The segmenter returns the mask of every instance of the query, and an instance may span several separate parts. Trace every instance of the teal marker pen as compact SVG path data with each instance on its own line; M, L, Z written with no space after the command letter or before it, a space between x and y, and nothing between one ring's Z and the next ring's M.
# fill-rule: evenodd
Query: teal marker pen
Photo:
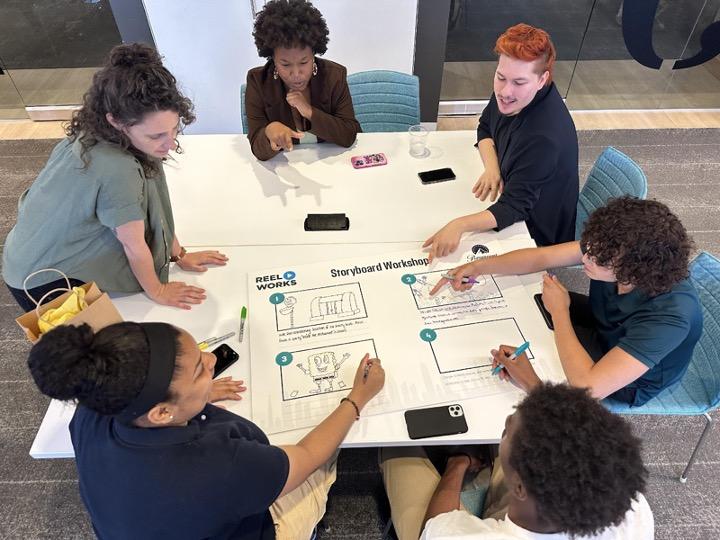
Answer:
M529 341L526 341L516 349L514 353L509 356L506 361L509 360L513 360L523 353L528 349L530 345ZM500 363L492 371L492 375L497 375L501 370L505 368L504 364Z

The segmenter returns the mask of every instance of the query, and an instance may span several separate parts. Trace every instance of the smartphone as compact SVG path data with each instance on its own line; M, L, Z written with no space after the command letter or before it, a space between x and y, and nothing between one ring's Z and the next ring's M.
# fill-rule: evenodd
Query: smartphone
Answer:
M456 177L454 173L451 168L440 168L442 169L431 170L418 173L422 184L428 184L454 180Z
M550 330L554 330L554 327L552 317L545 307L542 299L542 295L543 294L539 293L534 295L534 299L537 306L542 315L544 320L546 324Z
M407 410L404 414L409 437L411 439L418 439L439 436L466 433L468 428L462 407L458 404L449 405L429 408Z
M355 169L358 169L370 167L385 165L388 163L387 159L384 153L379 153L377 154L372 154L360 156L354 156L350 158L352 164Z
M222 344L211 352L216 356L217 360L215 366L214 378L219 375L239 359L239 354L226 344Z

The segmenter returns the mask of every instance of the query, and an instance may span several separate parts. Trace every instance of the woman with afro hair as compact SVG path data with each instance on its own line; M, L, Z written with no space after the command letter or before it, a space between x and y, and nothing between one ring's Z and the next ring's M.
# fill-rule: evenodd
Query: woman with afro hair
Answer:
M268 59L266 64L248 71L245 104L248 124L246 128L253 153L260 161L270 159L282 151L292 151L294 144L326 141L345 147L352 145L361 129L355 117L346 77L346 69L342 65L316 57L326 52L329 32L325 21L321 14L311 3L304 0L271 0L256 17L253 34L259 55Z
M542 300L554 324L555 341L562 366L568 381L573 386L589 388L595 398L610 398L638 407L679 381L685 373L703 328L703 316L697 292L689 280L689 257L693 244L681 222L666 205L654 200L641 200L627 196L613 199L593 212L586 223L580 240L545 247L516 250L499 256L474 261L451 271L453 280L443 278L430 293L434 294L448 282L457 290L470 288L461 282L462 276L475 277L481 274L526 274L548 269L581 264L590 281L589 296L568 292L555 275L546 274L543 279ZM500 376L528 390L539 384L540 380L524 354L509 362L503 362L515 349L504 345L493 351L495 365L504 364Z

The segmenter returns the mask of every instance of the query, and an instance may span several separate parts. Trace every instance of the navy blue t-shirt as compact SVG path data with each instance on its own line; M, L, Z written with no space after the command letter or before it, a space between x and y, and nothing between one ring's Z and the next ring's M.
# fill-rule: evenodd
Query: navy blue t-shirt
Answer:
M287 479L289 468L288 457L281 448L270 446L264 433L250 421L210 404L184 427L140 428L124 425L110 416L100 415L79 405L69 426L79 475L80 493L98 537L102 539L142 539L146 538L267 540L275 538L274 526L268 509L280 493Z
M482 114L477 129L477 141L492 137L497 154L504 186L503 192L495 203L487 208L495 218L499 231L517 222L525 221L531 236L539 246L551 245L574 240L576 215L579 190L578 165L578 143L576 130L572 119L554 83L537 92L533 100L516 115L508 116L500 114L494 93Z
M604 342L606 352L617 346L650 368L640 377L625 388L636 392L631 405L638 406L643 404L666 388L678 382L687 370L694 348L702 333L703 321L701 306L697 293L690 281L684 280L673 287L670 292L651 297L637 290L621 295L617 293L617 283L591 280L589 297L593 313L598 325L598 331Z

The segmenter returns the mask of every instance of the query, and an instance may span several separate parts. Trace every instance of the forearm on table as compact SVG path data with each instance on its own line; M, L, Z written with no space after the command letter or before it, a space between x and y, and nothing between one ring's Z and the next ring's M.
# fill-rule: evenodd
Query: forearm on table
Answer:
M554 336L556 345L563 370L568 381L572 386L592 388L592 370L595 364L592 359L578 339L571 321L569 310L565 310L561 312L553 314Z
M156 273L151 252L147 245L143 243L143 245L139 245L131 246L123 245L123 247L133 273L143 289L148 295L152 297L157 294L162 285Z
M354 118L346 118L329 114L317 108L313 108L312 123L312 127L311 132L323 140L345 147L351 146L355 140L360 127Z
M530 248L525 248L513 251L497 256L482 258L475 262L476 266L485 274L527 274L541 271L554 266L554 253L559 246L548 246L550 247Z
M461 462L449 463L429 503L423 522L423 528L427 521L441 514L456 510L460 508L460 494L464 477L467 470L467 466Z
M495 145L492 138L486 138L479 141L477 146L483 163L486 170L490 169L499 172L499 162Z
M454 220L463 232L481 232L493 229L497 224L494 215L490 212L484 209L483 211L476 213L460 217Z
M251 149L256 158L262 161L270 159L279 153L281 150L273 150L265 132L266 125L251 131L249 138L250 138Z
M177 237L178 236L174 236L172 245L171 254L172 257L176 257L181 254L182 247Z

